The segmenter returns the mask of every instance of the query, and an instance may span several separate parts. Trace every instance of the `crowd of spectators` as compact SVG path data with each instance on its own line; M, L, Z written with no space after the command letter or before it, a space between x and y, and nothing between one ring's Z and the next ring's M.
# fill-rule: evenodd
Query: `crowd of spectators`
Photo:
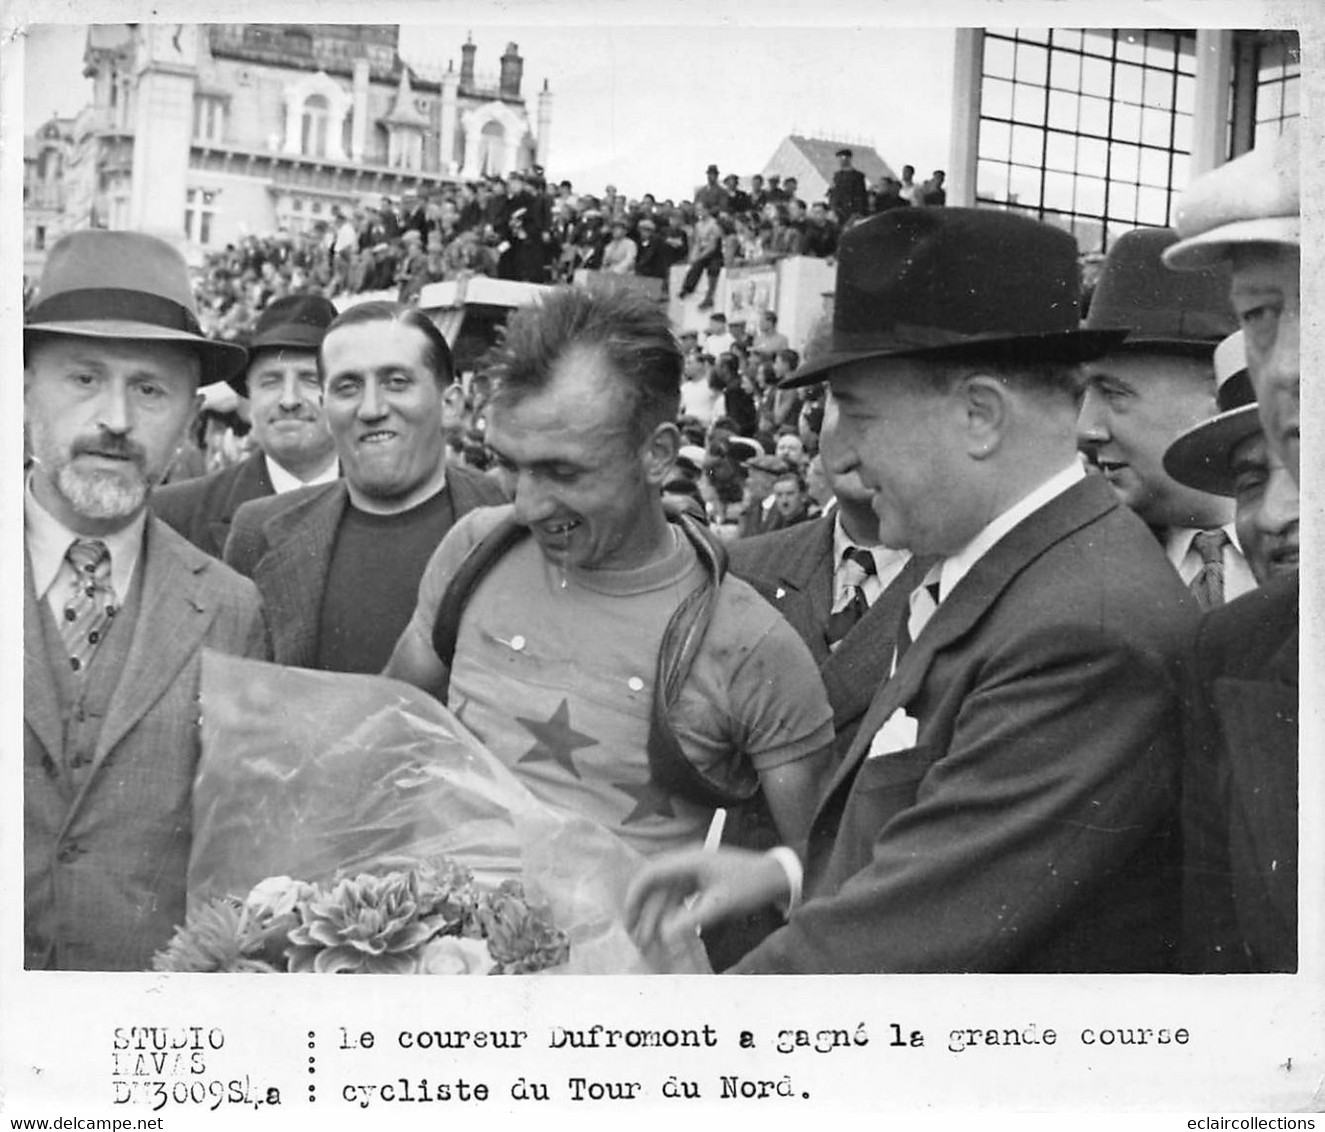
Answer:
M601 195L576 194L570 181L548 182L540 169L417 195L371 200L300 232L251 235L206 256L193 281L204 334L243 343L267 303L289 294L316 292L328 296L393 290L400 301L415 301L426 284L477 274L536 283L573 282L581 270L657 278L665 294L672 265L689 264L681 294L688 295L707 276L706 308L722 267L766 263L790 256L834 257L842 225L890 207L943 203L941 172L920 191L906 165L902 177L866 187L865 208L844 206L831 187L825 199L805 202L795 177L725 175L714 164L692 200L629 198L609 184ZM776 329L776 315L767 311L758 326L733 323L714 313L705 332L683 337L686 361L682 426L688 451L668 492L691 498L695 511L728 535L772 528L816 515L814 458L823 406L818 389L779 392L776 383L799 365L798 353ZM246 426L231 408L204 413L193 448L181 458L172 479L200 473L242 456ZM472 429L452 439L452 458L480 469L487 463L481 439ZM779 480L786 507L767 505ZM761 523L752 525L741 516L762 505ZM759 460L773 478L750 471L750 460Z
M772 262L793 255L832 258L844 220L828 199L807 202L799 196L797 178L753 175L743 189L740 178L711 166L693 200L657 200L653 193L630 199L609 184L601 195L576 194L570 181L552 183L537 169L444 188L428 194L370 200L350 211L339 211L305 231L247 237L207 256L197 276L197 296L207 332L228 339L241 339L266 304L281 295L316 290L330 297L346 293L394 291L401 301L414 301L427 284L477 274L534 283L572 282L580 270L656 278L665 291L673 264L688 262L685 295L707 274L711 292L722 266ZM865 214L896 206L896 180L869 187ZM931 203L942 203L941 174Z

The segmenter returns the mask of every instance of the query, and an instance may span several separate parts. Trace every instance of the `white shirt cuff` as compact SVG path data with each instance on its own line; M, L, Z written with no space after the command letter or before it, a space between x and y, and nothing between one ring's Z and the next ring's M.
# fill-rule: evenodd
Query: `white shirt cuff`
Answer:
M786 846L779 846L767 851L766 855L780 865L786 876L789 894L783 913L788 916L801 903L803 882L803 866L794 850Z

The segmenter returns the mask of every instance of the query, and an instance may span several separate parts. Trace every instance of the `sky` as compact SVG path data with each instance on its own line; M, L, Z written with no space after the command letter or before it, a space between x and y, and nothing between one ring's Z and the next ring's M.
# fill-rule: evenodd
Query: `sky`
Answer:
M947 166L954 35L950 28L763 26L739 23L670 25L493 22L491 5L465 4L467 14L490 17L484 22L402 26L402 55L415 66L444 68L449 58L459 67L460 47L471 30L477 48L476 71L496 73L506 42L517 42L525 63L523 89L534 113L534 97L546 80L554 97L549 174L596 194L610 181L631 196L650 191L659 197L689 197L710 161L744 176L762 169L782 139L792 132L872 143L894 170L911 163L924 175ZM81 77L86 25L33 24L26 37L24 128L28 133L52 114L73 115L90 99L90 84ZM281 12L268 8L267 19L281 19Z

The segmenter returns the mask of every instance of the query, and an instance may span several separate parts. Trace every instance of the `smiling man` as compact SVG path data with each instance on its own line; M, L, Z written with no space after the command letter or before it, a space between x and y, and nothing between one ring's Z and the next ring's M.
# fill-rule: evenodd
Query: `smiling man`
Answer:
M437 550L420 586L418 607L386 671L446 699L465 724L544 801L607 826L644 854L700 843L716 806L763 788L784 839L800 843L832 736L830 708L812 658L795 633L750 587L725 573L724 555L696 523L669 519L660 496L679 450L680 350L663 314L652 304L626 292L598 295L561 288L537 306L516 311L490 377L487 441L513 489L513 507L479 511L461 521Z
M1217 343L1235 329L1226 273L1213 270L1177 274L1164 267L1161 254L1178 240L1174 230L1155 228L1125 232L1109 250L1085 326L1089 329L1126 329L1128 337L1104 357L1086 364L1087 385L1078 421L1078 442L1123 503L1132 508L1161 539L1171 563L1205 609L1217 606L1254 588L1256 582L1242 549L1230 498L1197 489L1170 476L1162 457L1177 436L1215 413L1216 389L1213 356Z
M380 672L412 611L420 575L433 551L457 518L476 506L501 502L506 498L495 480L445 462L445 429L457 425L463 401L445 337L418 309L371 301L350 308L328 327L319 354L326 419L343 472L343 479L248 503L238 510L225 549L225 561L258 583L270 619L275 659L280 663L337 671Z
M152 511L205 552L220 558L235 512L246 502L308 485L332 482L339 472L334 444L324 418L317 351L327 327L336 319L336 307L319 295L297 295L278 298L264 309L249 343L249 366L227 383L249 402L253 436L257 450L244 460L201 477L166 486L152 493Z
M198 689L202 648L265 657L266 636L255 588L150 515L146 502L199 408L199 383L226 379L244 366L243 349L204 338L200 332L184 260L165 242L136 233L82 230L52 246L24 332L24 416L33 458L24 499L24 733L25 967L51 969L144 970L184 917L193 779L200 753Z
M730 850L685 854L646 865L628 897L628 913L642 942L688 931L773 898L792 904L788 921L734 966L737 973L1162 971L1170 967L1176 940L1176 873L1171 856L1179 749L1177 667L1195 618L1195 606L1142 522L1080 466L1074 441L1080 362L1106 352L1123 334L1078 329L1076 242L1066 232L995 209L894 209L850 228L841 241L831 342L792 382L828 381L834 408L830 454L834 473L857 473L871 497L882 544L936 559L899 617L892 675L879 686L853 741L816 805L805 862L803 903L787 863Z

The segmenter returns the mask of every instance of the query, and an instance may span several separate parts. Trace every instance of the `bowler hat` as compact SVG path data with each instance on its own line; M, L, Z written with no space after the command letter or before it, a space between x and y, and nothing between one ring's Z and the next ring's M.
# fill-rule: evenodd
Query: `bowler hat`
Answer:
M274 299L263 311L255 327L248 345L251 359L261 350L275 348L315 351L319 348L326 331L338 314L336 307L326 298L313 294L297 294ZM228 379L229 385L242 395L247 397L247 370Z
M720 171L716 164L710 164L706 169L706 174L709 173L716 174Z
M137 232L81 229L65 236L50 249L39 284L37 301L29 309L24 327L25 343L34 335L55 334L78 337L172 342L194 346L200 359L200 386L227 379L245 367L247 355L242 346L205 337L201 330L185 261L178 251L162 239Z
M1234 246L1253 242L1300 246L1300 141L1297 125L1290 121L1278 137L1197 178L1179 199L1175 223L1180 240L1164 254L1166 265L1177 270L1196 270L1227 259Z
M1261 424L1254 390L1247 371L1243 331L1238 331L1219 344L1214 356L1219 414L1179 434L1164 453L1163 464L1166 471L1176 481L1201 491L1230 497L1236 495L1235 476L1229 462L1234 449L1245 440L1261 432Z
M1080 330L1077 244L1068 233L1011 212L957 208L890 210L857 224L843 234L839 243L832 328L823 352L780 383L785 388L815 383L828 371L859 360L875 358L909 358L1053 361L1075 362L1102 355L1126 336L1125 330Z
M1096 286L1084 327L1089 330L1123 330L1131 332L1118 349L1125 352L1178 353L1209 357L1219 341L1232 333L1237 326L1228 297L1229 274L1218 266L1199 271L1179 273L1164 267L1161 254L1178 240L1177 232L1167 228L1142 228L1123 233L1109 251Z

